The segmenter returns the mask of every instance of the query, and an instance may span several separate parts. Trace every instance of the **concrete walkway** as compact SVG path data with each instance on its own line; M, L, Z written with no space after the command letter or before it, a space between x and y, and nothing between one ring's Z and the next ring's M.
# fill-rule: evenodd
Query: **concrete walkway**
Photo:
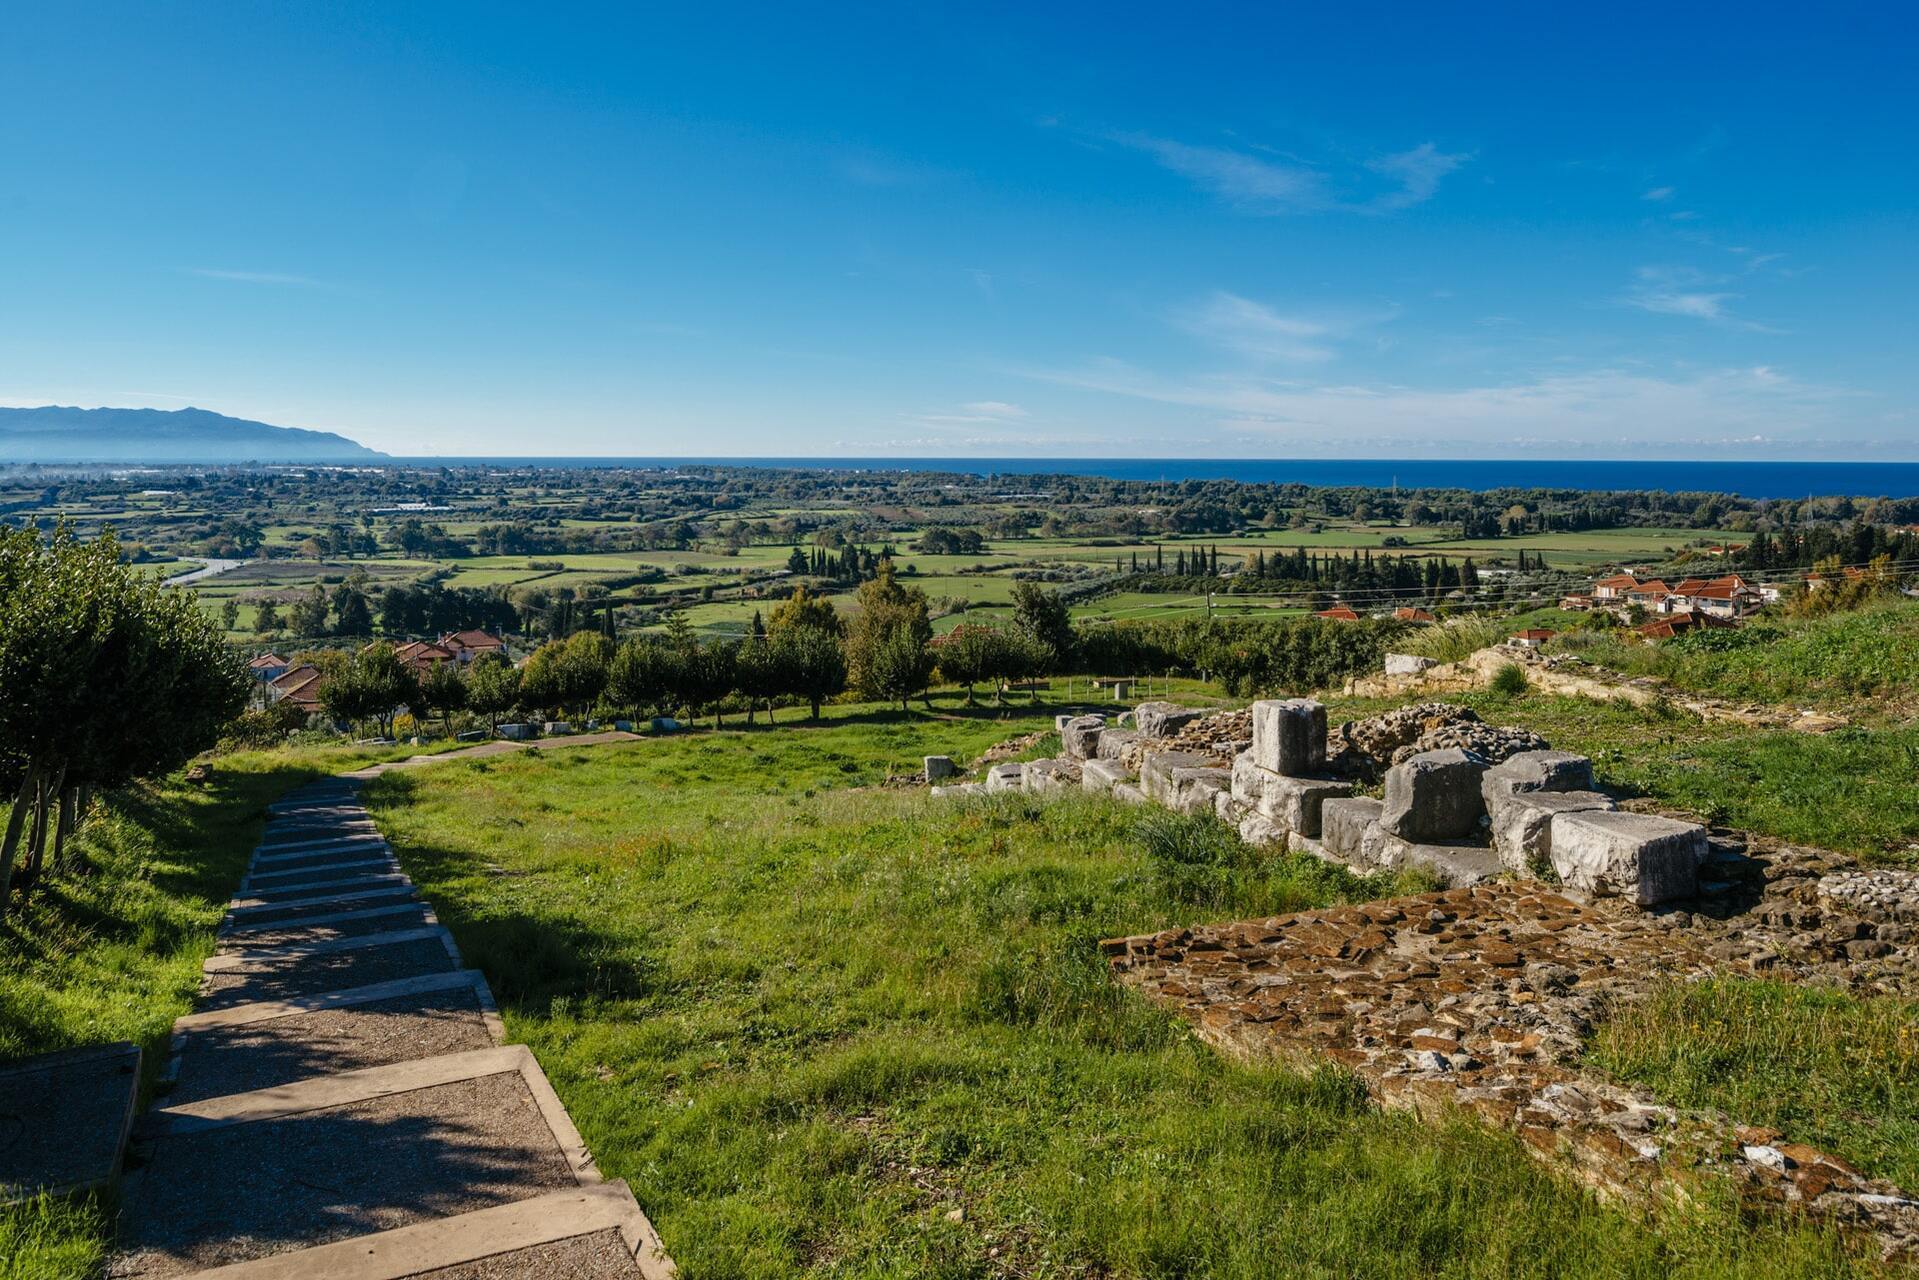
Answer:
M665 1280L675 1269L624 1182L605 1182L530 1050L506 1044L484 976L462 966L453 942L403 873L347 780L331 780L304 788L273 807L265 836L222 926L219 951L207 961L199 1009L175 1023L169 1089L136 1129L137 1168L125 1182L117 1277L219 1277L223 1280L356 1280L538 1278L573 1280Z
M358 781L374 778L391 771L410 769L441 762L490 757L535 747L545 750L603 745L643 740L640 735L622 731L606 731L526 741L495 739L474 746L436 754L424 754L376 764L342 775L346 779Z

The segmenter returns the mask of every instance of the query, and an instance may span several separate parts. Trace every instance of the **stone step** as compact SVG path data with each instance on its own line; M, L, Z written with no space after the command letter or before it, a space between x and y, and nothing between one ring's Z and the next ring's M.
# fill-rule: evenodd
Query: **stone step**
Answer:
M174 1032L173 1086L166 1096L169 1105L274 1087L325 1072L349 1071L485 1048L500 1043L504 1036L485 979L475 970L455 970L276 1001L263 1001L193 1014L176 1021Z
M617 1181L539 1196L510 1204L194 1274L189 1280L426 1280L624 1280L670 1280L676 1273L654 1231L623 1182Z
M357 912L346 912L320 923L295 922L283 924L268 924L255 928L230 932L219 938L220 953L233 950L273 948L395 931L440 923L428 905L418 900Z
M363 909L415 897L417 892L410 883L398 883L347 892L321 893L311 897L247 906L230 906L223 927L229 929L266 922L273 923Z
M331 898L287 908L259 909L240 916L229 914L219 933L221 946L244 945L244 940L254 934L292 928L314 928L425 909L414 890L409 887L403 890L384 891L358 896L358 900L343 903Z
M114 1273L124 1278L173 1276L481 1210L599 1181L588 1154L529 1050L512 1045L304 1079L251 1092L170 1105L150 1113L140 1128L152 1155L128 1188L122 1219L123 1254Z
M327 863L392 854L390 847L384 839L335 842L327 847L298 850L280 854L255 854L249 870L256 873L268 873L295 869L308 865L323 865Z
M278 868L253 872L246 877L237 893L243 897L263 891L305 886L334 878L369 875L400 874L399 864L388 854L370 857L359 856L334 859L311 865L304 864L282 869Z
M200 1007L204 1010L311 995L433 973L452 972L460 967L457 955L445 931L436 927L318 944L329 948L323 951L300 950L284 957L268 951L214 956L209 963L240 957L239 963L210 970L203 980Z
M256 851L275 854L292 852L309 845L321 845L355 839L364 839L379 835L377 826L369 820L354 819L270 827L264 833Z
M230 912L317 897L328 891L354 892L388 885L409 883L403 873L395 872L358 875L340 872L329 878L279 889L248 890L245 896L235 897L229 904Z

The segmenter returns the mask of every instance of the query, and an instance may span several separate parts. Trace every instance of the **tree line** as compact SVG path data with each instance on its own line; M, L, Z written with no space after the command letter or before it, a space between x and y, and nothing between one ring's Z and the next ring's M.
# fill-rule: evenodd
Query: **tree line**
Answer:
M97 791L166 772L215 744L224 726L244 708L252 682L192 593L164 588L154 576L124 563L111 533L83 543L63 526L45 538L36 530L0 529L0 781L12 798L0 844L0 914L16 884L27 892L47 871L66 869L68 836L85 820Z

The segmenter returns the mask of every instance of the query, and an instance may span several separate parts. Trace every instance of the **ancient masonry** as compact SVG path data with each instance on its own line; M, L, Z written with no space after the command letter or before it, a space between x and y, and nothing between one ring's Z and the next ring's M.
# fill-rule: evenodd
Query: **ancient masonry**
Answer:
M1467 709L1431 702L1329 730L1321 704L1297 698L1212 714L1149 702L1112 727L1100 716L1060 717L1061 759L990 765L983 780L934 787L939 796L1078 788L1191 813L1216 812L1250 844L1281 846L1366 872L1423 867L1447 888L1432 893L1273 918L1180 929L1102 943L1117 979L1177 1009L1207 1041L1229 1053L1344 1064L1387 1106L1463 1108L1516 1133L1538 1154L1609 1196L1650 1203L1704 1175L1730 1177L1752 1201L1784 1204L1872 1236L1888 1256L1919 1250L1919 1201L1815 1148L1715 1113L1683 1111L1581 1069L1582 1042L1612 1005L1648 995L1660 982L1719 972L1768 974L1878 992L1919 992L1919 873L1860 869L1844 858L1622 808L1594 786L1591 762L1520 730L1484 725Z
M663 1279L675 1273L657 1236L623 1182L604 1180L530 1051L507 1044L484 977L462 966L452 941L402 871L348 781L313 784L272 807L266 835L222 928L219 952L207 961L199 1010L175 1023L169 1088L135 1131L135 1168L124 1184L121 1252L110 1269L113 1277L219 1277L223 1280L564 1277L568 1280Z

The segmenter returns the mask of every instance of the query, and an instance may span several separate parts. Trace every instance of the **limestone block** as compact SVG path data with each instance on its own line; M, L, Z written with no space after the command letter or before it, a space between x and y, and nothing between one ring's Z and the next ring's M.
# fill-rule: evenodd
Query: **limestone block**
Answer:
M1344 860L1334 854L1321 840L1301 835L1297 832L1293 832L1288 835L1286 843L1290 852L1314 857L1326 862L1342 866L1347 865Z
M1095 757L1098 753L1099 739L1105 727L1105 717L1096 715L1068 717L1060 730L1064 755L1074 759L1083 760Z
M1550 866L1552 819L1558 813L1611 810L1617 807L1610 797L1594 791L1536 791L1515 793L1491 811L1493 844L1505 869L1519 875L1536 874L1539 868Z
M1230 793L1230 770L1222 767L1209 766L1195 769L1176 770L1175 780L1178 788L1176 798L1170 807L1188 815L1213 811L1214 797L1222 793Z
M516 741L527 740L534 736L535 726L528 723L505 723L498 726L499 736L504 739Z
M1081 765L1081 789L1088 791L1110 791L1117 785L1131 780L1132 776L1125 766L1117 761L1102 759L1091 759Z
M923 776L930 783L954 776L958 773L957 766L950 756L938 755L930 755L923 758Z
M1133 745L1141 741L1142 737L1137 731L1118 728L1107 728L1098 735L1096 754L1101 759L1121 759Z
M985 779L986 791L993 792L1017 791L1022 789L1023 766L1017 762L1006 762L992 766L987 772Z
M1238 832L1242 841L1248 845L1261 846L1286 843L1288 837L1287 833L1269 820L1256 814L1244 818L1238 825Z
M1071 713L1059 713L1055 715L1055 732L1063 734L1066 726L1074 717Z
M1257 807L1263 798L1267 779L1275 776L1270 771L1262 769L1254 762L1252 753L1249 749L1236 755L1232 763L1231 789L1234 796L1246 804Z
M1591 791L1593 787L1591 759L1569 752L1545 750L1518 753L1489 768L1481 781L1482 797L1488 810L1496 815L1501 805L1513 795L1529 792L1562 792Z
M1139 786L1130 782L1115 783L1111 793L1115 799L1125 803L1138 805L1148 803L1148 798Z
M1612 811L1558 813L1551 819L1551 863L1567 887L1596 896L1623 896L1643 907L1693 896L1696 884L1696 870L1708 851L1705 827L1655 816Z
M1418 675L1438 664L1432 659L1415 655L1387 653L1384 658L1384 674L1391 676L1411 676Z
M1252 754L1257 765L1278 774L1290 776L1309 776L1324 770L1326 749L1326 717L1323 705L1311 699L1259 700L1252 705Z
M1385 870L1420 868L1434 872L1450 887L1468 885L1497 876L1503 870L1497 852L1483 846L1406 840L1377 825L1368 828L1363 844L1362 862L1367 866Z
M543 734L547 736L562 736L574 734L574 729L571 723L563 721L549 721L543 725Z
M1377 826L1382 808L1381 801L1364 797L1326 799L1322 804L1320 840L1340 859L1356 863L1363 858L1363 844L1368 828Z
M1472 833L1486 810L1480 785L1487 766L1484 758L1458 748L1448 748L1416 754L1387 771L1381 825L1386 831L1407 841L1454 840Z
M1149 754L1145 757L1141 768L1140 787L1147 797L1170 808L1177 806L1179 782L1175 775L1180 771L1205 767L1208 763L1207 758L1191 753L1166 751Z
M1222 789L1212 796L1215 815L1236 828L1241 821L1252 813L1252 809L1235 798L1230 789Z
M1172 736L1203 714L1199 710L1181 707L1173 703L1161 701L1150 701L1139 704L1134 710L1135 724L1141 735L1150 738L1160 738Z
M1316 838L1322 834L1323 806L1326 801L1351 796L1353 788L1350 783L1334 780L1275 775L1269 775L1259 807L1261 813L1289 830Z
M1074 781L1074 769L1071 763L1062 759L1045 759L1025 763L1022 774L1022 789L1031 793L1041 793L1057 791L1065 788Z

